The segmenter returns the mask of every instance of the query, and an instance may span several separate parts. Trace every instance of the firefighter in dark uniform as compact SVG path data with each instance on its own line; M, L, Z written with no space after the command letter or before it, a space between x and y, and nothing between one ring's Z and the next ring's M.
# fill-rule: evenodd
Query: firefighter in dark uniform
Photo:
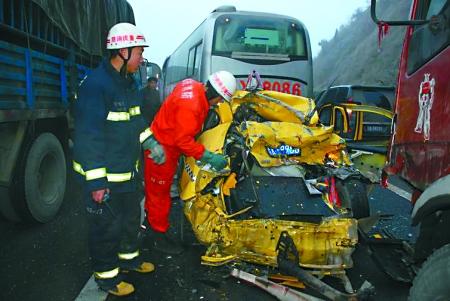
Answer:
M100 289L118 296L130 295L134 290L133 285L121 280L120 271L133 271L147 273L154 271L154 264L143 261L139 253L138 238L141 211L140 204L142 197L141 181L137 176L137 164L142 148L151 151L153 158L158 162L165 162L164 154L161 147L151 135L150 129L141 114L140 107L143 98L130 74L136 72L143 59L142 54L147 44L143 35L132 23L118 23L111 28L107 39L107 48L110 52L110 58L104 61L84 79L80 86L79 93L74 105L75 126L73 164L74 169L79 175L84 187L84 195L89 225L89 248L95 279Z

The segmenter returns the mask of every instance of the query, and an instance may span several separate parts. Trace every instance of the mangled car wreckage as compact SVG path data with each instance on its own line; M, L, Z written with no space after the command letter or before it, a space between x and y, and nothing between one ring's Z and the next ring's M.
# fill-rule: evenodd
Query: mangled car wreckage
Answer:
M197 239L208 247L202 259L202 264L219 265L236 260L241 260L271 266L277 266L277 246L282 235L291 237L298 256L298 265L315 273L340 276L353 265L351 257L358 240L357 218L369 216L369 209L363 176L352 166L345 148L345 141L333 132L333 128L320 125L311 99L273 91L256 90L237 92L230 103L221 103L208 118L204 130L198 139L209 151L226 154L230 160L227 170L215 171L206 166L199 166L194 158L185 158L180 184L180 198L185 201L184 212L192 227Z

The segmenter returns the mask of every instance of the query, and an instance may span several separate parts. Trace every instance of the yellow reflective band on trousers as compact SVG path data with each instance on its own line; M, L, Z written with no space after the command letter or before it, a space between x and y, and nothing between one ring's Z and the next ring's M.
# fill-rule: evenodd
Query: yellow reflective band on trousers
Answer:
M109 271L99 272L94 272L94 276L97 278L102 279L107 279L115 277L119 274L119 268L115 268L115 269Z
M87 181L92 180L93 180L105 177L107 175L106 172L106 168L98 168L96 169L85 171L85 176Z
M125 173L116 173L118 174L107 173L106 175L109 182L122 182L130 180L132 177L132 172L129 172Z
M139 256L139 250L136 251L131 253L118 253L118 255L119 259L126 260L130 260L135 258Z
M151 130L149 129L151 128L147 128L147 129L142 132L141 132L140 136L140 140L141 144L143 142L149 137L153 134Z
M130 113L126 112L113 112L111 111L108 113L107 120L112 121L129 121L130 119Z
M130 116L134 116L139 115L141 114L140 107L138 106L134 106L136 107L131 107L129 110L129 112Z
M96 179L104 177L107 177L108 182L122 182L130 180L132 178L133 174L132 172L120 173L108 173L106 172L106 168L101 168L95 169L88 171L85 172L82 167L78 162L74 161L73 162L73 167L74 171L75 171L84 176L85 176L87 181Z

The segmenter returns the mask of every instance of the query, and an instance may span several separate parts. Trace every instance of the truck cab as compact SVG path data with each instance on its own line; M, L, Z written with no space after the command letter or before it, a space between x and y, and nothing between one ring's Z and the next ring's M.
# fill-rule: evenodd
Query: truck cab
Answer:
M442 20L442 24L434 26L430 23L419 25L410 25L407 30L399 67L397 94L395 106L395 116L394 129L391 143L390 168L398 173L419 190L423 191L429 184L450 173L450 103L450 91L448 67L450 67L450 26L450 9L448 1L414 1L412 13L414 19L430 21L432 17Z
M410 293L410 300L430 300L447 299L450 294L448 279L450 263L450 191L450 76L450 2L446 0L412 0L410 20L387 21L378 19L376 15L376 0L371 0L371 18L378 24L379 32L386 32L389 26L407 26L399 65L391 140L388 152L388 163L384 170L386 180L388 175L398 175L412 186L414 191L412 195L412 223L420 227L418 238L414 247L414 262L417 270Z

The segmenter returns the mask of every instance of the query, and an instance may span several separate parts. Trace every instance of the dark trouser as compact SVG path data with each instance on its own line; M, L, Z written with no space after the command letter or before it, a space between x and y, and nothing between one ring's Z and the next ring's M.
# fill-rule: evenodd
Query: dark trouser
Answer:
M129 267L135 266L140 263L139 255L138 234L140 226L140 213L141 215L140 202L143 196L139 191L134 192L110 193L109 199L104 203L99 204L93 201L90 192L86 196L86 207L89 225L89 248L94 274L99 285L103 288L110 288L115 286L119 282L118 273L118 268L122 266Z

